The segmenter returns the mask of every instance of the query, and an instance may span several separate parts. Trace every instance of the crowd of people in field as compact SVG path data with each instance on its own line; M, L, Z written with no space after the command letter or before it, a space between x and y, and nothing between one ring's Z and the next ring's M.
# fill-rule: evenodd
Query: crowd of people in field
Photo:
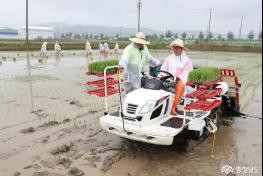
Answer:
M110 48L108 43L106 42L102 43L99 43L98 49L100 54L106 58L107 58L109 54L111 49ZM85 45L85 48L86 56L91 57L94 55L93 50L90 42L88 40ZM40 53L40 57L42 58L46 58L47 56L47 46L48 42L44 42L41 47ZM54 49L56 57L62 56L61 55L61 51L62 49L58 41L56 41L56 43L54 45ZM119 56L120 52L119 44L117 43L116 42L114 49L114 54L118 56L117 57Z

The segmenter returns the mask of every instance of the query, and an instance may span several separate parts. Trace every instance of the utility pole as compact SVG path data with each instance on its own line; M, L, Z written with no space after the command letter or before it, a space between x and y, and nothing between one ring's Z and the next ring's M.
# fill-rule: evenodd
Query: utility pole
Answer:
M259 34L258 32L259 36L262 31L262 22L261 20L259 27Z
M211 21L212 13L212 9L210 8L209 22L208 31L210 34L211 30Z
M212 8L210 8L209 12L210 10L209 15L209 21L208 28L208 32L207 36L209 36L211 32L211 22L212 12Z
M142 31L141 30L141 11L142 5L141 0L139 0L137 4L138 12L138 32Z
M243 18L245 17L242 16L240 25L239 34L239 39L240 41L242 37L242 33L243 23Z
M28 37L29 33L28 35L28 0L26 0L26 44L28 45L29 42Z

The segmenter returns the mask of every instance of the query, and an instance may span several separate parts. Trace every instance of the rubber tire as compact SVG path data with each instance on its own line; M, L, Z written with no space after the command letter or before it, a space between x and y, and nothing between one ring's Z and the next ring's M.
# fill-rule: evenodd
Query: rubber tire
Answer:
M188 153L191 152L193 152L197 146L197 141L195 140L190 139L186 139L185 142L184 150Z

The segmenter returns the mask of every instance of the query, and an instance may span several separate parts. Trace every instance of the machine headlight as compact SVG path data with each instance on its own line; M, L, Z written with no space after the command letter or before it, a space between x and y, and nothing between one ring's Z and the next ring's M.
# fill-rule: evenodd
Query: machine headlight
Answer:
M156 105L156 101L152 100L148 101L147 101L143 107L140 112L140 114L145 114L151 111L155 108Z

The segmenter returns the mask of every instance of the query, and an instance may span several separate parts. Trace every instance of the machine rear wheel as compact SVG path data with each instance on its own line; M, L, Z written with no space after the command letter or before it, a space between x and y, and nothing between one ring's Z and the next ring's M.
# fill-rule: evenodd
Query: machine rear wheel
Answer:
M186 138L186 136L182 133L174 137L173 145L177 148L179 148L179 149L187 152L191 152L194 151L198 143L198 141L191 139Z
M184 150L187 152L193 152L195 149L197 145L197 141L195 140L190 139L186 139L185 142Z

